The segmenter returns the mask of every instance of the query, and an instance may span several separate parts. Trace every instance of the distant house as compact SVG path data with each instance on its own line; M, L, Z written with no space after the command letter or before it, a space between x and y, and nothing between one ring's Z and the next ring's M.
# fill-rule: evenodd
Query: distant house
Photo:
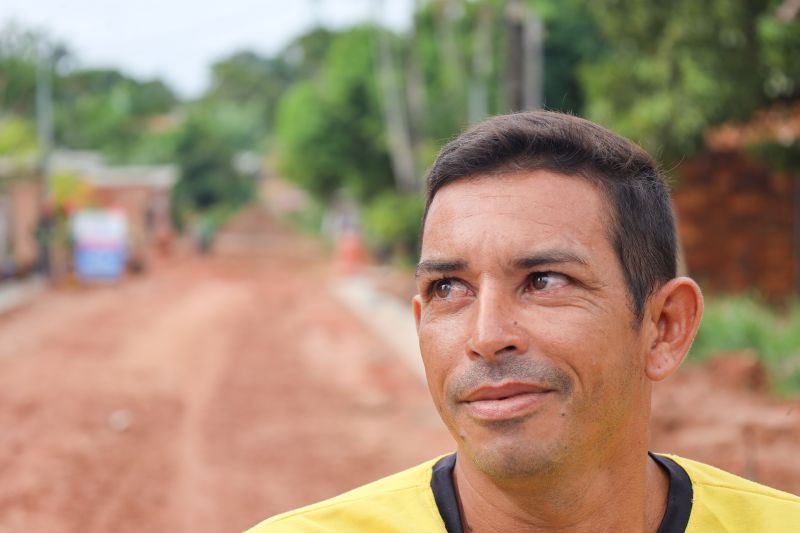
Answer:
M131 249L134 260L144 261L148 252L154 245L163 249L168 248L173 232L170 214L170 201L171 191L178 178L178 169L173 165L147 166L138 165L130 166L107 165L98 153L85 151L66 151L60 150L53 153L51 160L51 170L54 175L60 173L69 173L77 175L90 186L92 203L104 207L112 207L122 209L127 216L131 242Z
M36 239L36 230L40 206L41 188L36 173L36 162L34 158L2 157L0 161L0 278L28 273L35 269L38 257L38 245Z
M171 191L178 177L177 167L171 165L151 166L116 166L107 164L97 152L56 150L50 157L50 175L72 174L88 186L91 206L119 208L125 212L128 224L130 241L130 254L133 261L142 264L154 247L168 251L173 234L170 212ZM35 269L41 252L37 236L37 229L44 210L52 209L50 194L43 193L43 180L37 172L36 159L0 158L0 277L25 274Z

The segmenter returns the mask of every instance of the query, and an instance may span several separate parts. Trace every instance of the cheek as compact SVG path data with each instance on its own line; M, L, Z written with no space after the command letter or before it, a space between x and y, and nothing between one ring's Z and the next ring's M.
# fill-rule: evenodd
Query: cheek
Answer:
M436 372L441 367L446 365L447 360L451 358L451 354L453 350L454 340L448 332L436 327L431 324L422 324L419 329L419 339L420 349L426 369Z
M630 336L623 330L627 325L620 324L618 320L604 320L595 313L579 308L559 308L557 309L538 309L529 320L529 330L533 350L547 356L557 365L570 371L576 376L578 386L584 389L585 393L590 395L600 392L610 384L620 378L619 374L629 372L631 347Z
M420 349L430 390L437 404L444 395L445 381L464 354L463 340L458 333L459 329L458 324L452 317L445 319L427 320L423 315L418 332Z

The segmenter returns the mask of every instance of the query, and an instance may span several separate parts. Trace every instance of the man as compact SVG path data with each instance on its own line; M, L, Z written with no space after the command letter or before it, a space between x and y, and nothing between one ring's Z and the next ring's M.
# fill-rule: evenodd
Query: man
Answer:
M703 305L700 290L692 279L676 276L676 237L668 189L652 158L635 144L586 120L550 112L533 112L491 118L443 147L427 178L427 200L413 309L431 397L457 445L456 452L321 503L269 519L252 531L591 532L800 532L800 498L759 485L694 461L648 453L648 428L652 384L669 376L686 356L700 321Z

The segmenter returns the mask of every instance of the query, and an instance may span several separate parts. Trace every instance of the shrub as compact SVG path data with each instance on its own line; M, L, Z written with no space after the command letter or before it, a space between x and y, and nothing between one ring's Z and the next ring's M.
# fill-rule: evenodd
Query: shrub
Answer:
M755 297L735 296L707 300L703 320L690 354L693 358L702 359L719 353L749 349L753 350L767 367L775 390L781 393L800 393L800 301L794 301L787 305L785 309L779 310L769 307Z
M420 225L424 207L422 199L416 195L404 195L394 192L381 194L364 209L363 220L368 241L377 251L379 256L388 256L405 261L415 261L419 248Z

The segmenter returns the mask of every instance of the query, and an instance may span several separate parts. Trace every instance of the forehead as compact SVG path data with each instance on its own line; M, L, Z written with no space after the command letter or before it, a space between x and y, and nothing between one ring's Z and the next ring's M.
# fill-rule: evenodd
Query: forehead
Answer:
M500 252L504 246L517 253L520 246L539 247L554 245L585 248L591 251L601 247L610 248L610 230L611 218L605 197L598 186L583 177L557 174L549 171L538 170L457 180L438 190L431 203L425 223L422 246L422 256L458 253L463 248Z

